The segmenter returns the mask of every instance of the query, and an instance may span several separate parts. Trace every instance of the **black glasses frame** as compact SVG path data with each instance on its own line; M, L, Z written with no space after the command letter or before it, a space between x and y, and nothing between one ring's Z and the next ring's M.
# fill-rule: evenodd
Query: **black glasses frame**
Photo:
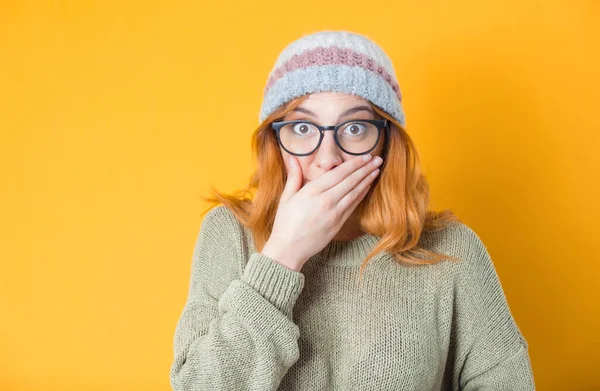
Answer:
M334 130L334 138L335 142L340 149L346 153L352 155L365 155L374 149L379 143L382 128L386 130L386 140L389 140L390 135L389 132L390 128L388 119L379 120L361 119L359 120L356 119L352 120L348 120L334 126L322 126L311 121L305 120L277 121L271 124L272 129L276 132L277 141L284 150L290 154L297 156L307 156L312 154L319 148L324 137L324 130ZM348 123L352 123L354 122L367 122L376 125L378 131L377 140L372 148L362 153L355 153L345 150L341 145L337 137L337 130ZM318 142L315 148L310 152L302 154L294 153L285 148L285 147L281 141L280 134L281 127L291 123L307 123L312 125L319 129L320 133Z

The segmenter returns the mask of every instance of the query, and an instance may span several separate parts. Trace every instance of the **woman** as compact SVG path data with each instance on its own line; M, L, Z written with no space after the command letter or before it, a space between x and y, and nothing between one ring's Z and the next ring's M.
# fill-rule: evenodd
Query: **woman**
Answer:
M268 79L259 119L261 123L252 139L258 168L246 190L236 195L216 194L211 200L221 203L205 215L194 250L188 298L176 328L170 380L174 390L476 390L482 389L533 390L534 384L527 343L512 316L490 256L477 234L449 211L438 213L427 210L429 193L414 146L406 132L400 91L391 61L378 45L363 35L341 31L323 31L301 37L282 51ZM250 198L245 197L253 188L257 192Z

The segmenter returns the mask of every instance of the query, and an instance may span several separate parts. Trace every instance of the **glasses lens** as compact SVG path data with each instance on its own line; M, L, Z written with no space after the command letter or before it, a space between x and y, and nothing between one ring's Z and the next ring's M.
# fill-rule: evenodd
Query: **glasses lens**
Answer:
M283 144L284 148L293 153L298 154L303 154L308 153L314 150L318 143L320 135L319 129L310 123L293 123L284 125L280 130L279 134L281 143Z
M338 139L343 149L351 153L362 153L374 147L377 142L378 134L378 130L376 125L368 122L358 121L350 122L338 129L337 134Z
M377 142L378 133L377 126L368 122L360 121L353 121L346 124L337 130L337 134L338 140L345 151L359 154L367 151L374 147ZM319 129L310 123L302 122L283 125L279 133L281 142L286 149L295 154L305 154L314 150L318 143L320 135Z

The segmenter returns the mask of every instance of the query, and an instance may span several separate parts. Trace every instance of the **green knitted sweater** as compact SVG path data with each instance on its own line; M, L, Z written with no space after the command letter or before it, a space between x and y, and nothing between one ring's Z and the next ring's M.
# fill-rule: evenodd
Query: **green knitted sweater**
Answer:
M242 226L227 207L219 205L208 212L202 222L193 253L188 296L174 331L174 359L169 373L173 390L467 390L534 390L534 379L527 344L510 311L497 274L486 248L476 233L463 223L455 222L443 230L421 235L421 246L459 258L461 262L443 261L435 265L400 265L386 252L375 256L365 268L361 287L358 280L359 266L379 239L369 233L349 241L333 241L307 261L299 273L256 251L250 230Z

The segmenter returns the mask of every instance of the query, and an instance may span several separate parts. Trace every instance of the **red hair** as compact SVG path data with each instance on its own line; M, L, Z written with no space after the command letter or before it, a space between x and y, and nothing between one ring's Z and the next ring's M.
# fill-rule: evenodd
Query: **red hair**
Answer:
M393 118L377 106L371 103L376 113L390 121L390 134L381 171L363 200L356 208L358 220L362 231L381 237L378 243L366 258L360 268L360 275L370 259L382 251L389 251L397 261L412 264L434 264L445 259L460 261L456 258L425 249L418 246L422 232L439 231L449 224L461 220L449 210L438 212L427 210L430 195L428 182L422 172L417 150L406 130ZM253 174L248 185L244 189L231 194L220 193L211 187L212 197L201 197L206 201L214 203L204 213L221 203L228 207L243 225L251 230L257 251L261 251L271 233L280 197L285 186L287 174L278 142L270 124L281 119L288 113L301 104L309 95L304 95L283 105L261 123L252 136L252 150L257 163L257 169ZM253 198L247 198L251 189L256 191ZM433 257L430 259L419 258L414 255Z

